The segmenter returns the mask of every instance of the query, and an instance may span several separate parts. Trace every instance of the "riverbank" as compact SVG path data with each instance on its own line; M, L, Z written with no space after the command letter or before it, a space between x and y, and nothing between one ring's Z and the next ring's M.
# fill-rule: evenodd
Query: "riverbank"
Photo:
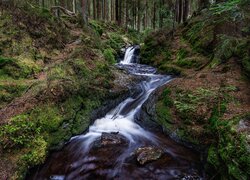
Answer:
M55 149L59 149L73 136L84 132L92 122L96 118L121 101L132 92L131 88L136 80L122 71L112 67L115 62L121 47L133 43L132 36L114 24L91 21L88 28L81 25L81 19L64 17L58 18L53 16L48 10L27 4L7 9L1 7L0 26L0 65L1 69L0 88L0 125L0 153L1 157L0 168L0 177L7 179L23 179L28 169L36 165L43 163L50 151Z
M249 79L249 31L247 31L247 26L249 22L249 17L248 6L235 9L244 19L233 19L232 14L233 9L226 11L221 14L214 9L207 9L189 20L186 24L177 28L175 32L167 32L167 30L163 30L153 33L146 38L142 50L142 63L147 63L159 68L161 72L169 73L177 76L177 78L160 91L155 109L157 116L152 118L153 121L157 122L162 126L165 133L177 141L191 147L203 147L203 150L207 151L207 171L210 177L217 178L223 178L248 179L250 170L249 147L249 124L250 102Z

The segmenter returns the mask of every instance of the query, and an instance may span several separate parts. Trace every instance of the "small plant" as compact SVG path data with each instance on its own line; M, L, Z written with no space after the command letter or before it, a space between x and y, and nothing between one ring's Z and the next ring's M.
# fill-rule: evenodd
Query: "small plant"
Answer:
M32 121L30 121L28 116L26 115L21 115L14 118L11 123L0 127L0 144L3 148L7 149L14 148L23 147L29 143L36 135L40 133L40 128Z

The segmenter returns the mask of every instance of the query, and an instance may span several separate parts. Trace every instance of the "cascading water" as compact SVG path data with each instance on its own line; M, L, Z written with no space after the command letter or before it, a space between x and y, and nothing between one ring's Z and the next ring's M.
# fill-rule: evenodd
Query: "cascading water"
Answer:
M147 131L135 122L135 118L141 110L142 106L152 93L159 87L167 83L171 80L170 76L161 75L156 73L156 69L149 66L132 63L135 48L130 46L127 50L123 61L118 64L119 67L124 69L135 76L143 76L142 80L139 84L141 91L134 97L129 97L122 102L115 108L108 113L102 118L96 120L87 133L79 136L73 137L63 150L52 155L44 166L28 179L46 179L48 178L56 180L67 179L140 179L144 178L155 179L170 179L184 177L188 175L197 175L198 179L201 179L199 175L201 171L199 161L193 152L189 149L182 147L160 133L155 133ZM155 147L160 148L163 152L163 157L158 161L150 163L144 166L140 165L133 160L136 150L142 147ZM189 154L186 158L186 154Z
M133 46L130 47L126 49L128 50L126 50L124 60L119 63L123 64L128 64L132 63L134 53L135 49L135 47Z

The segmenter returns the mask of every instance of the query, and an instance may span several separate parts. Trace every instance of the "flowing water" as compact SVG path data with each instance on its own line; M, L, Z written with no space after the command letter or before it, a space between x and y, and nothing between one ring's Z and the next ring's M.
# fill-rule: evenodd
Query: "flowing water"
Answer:
M202 179L203 170L200 158L200 154L187 148L183 147L164 135L160 132L150 132L144 129L139 125L135 121L145 101L149 98L150 94L160 87L169 82L172 78L169 76L157 74L155 68L149 66L133 63L135 47L129 47L126 51L124 59L118 64L119 68L123 68L131 74L143 77L141 82L139 83L140 91L135 97L129 97L122 102L115 108L109 111L106 116L95 121L86 134L73 137L61 151L53 153L42 167L37 169L26 179L51 179L55 180L72 179L151 179ZM158 160L146 162L145 164L141 164L137 161L142 157L147 158L147 154L153 153L160 150L160 157ZM138 155L138 148L145 148L146 146L153 152L143 152Z

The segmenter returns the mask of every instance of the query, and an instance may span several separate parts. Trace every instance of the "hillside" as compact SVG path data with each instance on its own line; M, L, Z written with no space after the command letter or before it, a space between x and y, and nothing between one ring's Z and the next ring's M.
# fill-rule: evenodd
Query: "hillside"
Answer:
M146 38L142 50L142 62L158 67L161 72L169 74L177 75L176 79L170 83L162 90L156 105L156 109L157 117L155 121L162 125L165 132L179 142L195 148L202 148L207 149L207 168L211 177L216 178L222 177L226 179L248 179L250 170L249 163L249 149L250 91L249 87L250 67L250 41L249 21L250 23L249 5L241 6L229 6L226 2L223 6L219 6L207 9L192 17L186 24L179 27L174 31L161 30L153 33Z
M66 16L58 19L45 9L27 5L25 6L15 7L15 9L1 9L0 24L0 97L0 125L0 142L1 146L0 151L1 158L0 167L0 177L8 178L13 177L14 179L23 177L29 167L43 163L47 155L50 150L59 148L74 135L80 134L86 130L93 119L99 116L91 113L96 109L101 106L109 99L122 98L129 90L126 84L131 84L133 78L128 75L122 79L118 78L127 75L111 66L115 63L121 47L125 46L132 43L130 35L125 33L125 31L113 24L105 24L92 21L89 27L82 27L81 20L76 17L69 18Z

